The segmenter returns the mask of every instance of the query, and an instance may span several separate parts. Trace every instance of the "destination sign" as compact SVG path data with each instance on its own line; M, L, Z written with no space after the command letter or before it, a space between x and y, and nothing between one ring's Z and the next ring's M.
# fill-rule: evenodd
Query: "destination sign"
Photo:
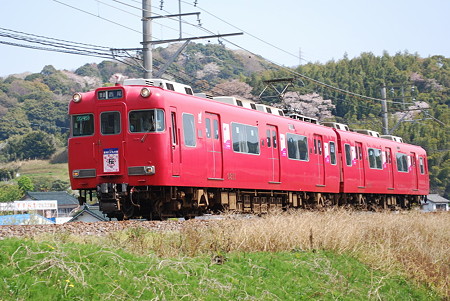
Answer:
M106 100L115 99L119 99L123 97L123 91L119 89L117 90L113 90L99 91L97 92L97 96L98 100Z

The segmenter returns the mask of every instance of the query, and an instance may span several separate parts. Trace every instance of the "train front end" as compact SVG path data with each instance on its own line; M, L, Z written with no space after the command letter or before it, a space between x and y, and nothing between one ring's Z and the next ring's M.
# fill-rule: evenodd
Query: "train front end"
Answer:
M165 162L160 157L165 155L156 150L156 146L165 144L165 121L162 97L157 87L115 85L117 86L99 88L94 91L75 94L69 105L69 112L71 123L71 132L68 144L69 160L69 170L72 189L80 191L79 200L81 204L90 200L99 201L100 209L110 217L119 219L150 215L151 208L136 205L132 195L136 187L158 184L157 170L166 170L165 166L158 166L158 162Z

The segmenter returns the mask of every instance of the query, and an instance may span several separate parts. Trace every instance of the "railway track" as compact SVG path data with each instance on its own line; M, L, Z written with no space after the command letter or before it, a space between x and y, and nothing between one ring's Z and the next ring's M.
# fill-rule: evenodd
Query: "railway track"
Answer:
M80 222L52 225L16 225L0 226L0 239L12 237L26 237L31 238L42 234L63 233L84 236L82 235L105 236L113 232L125 230L129 228L138 227L154 231L181 231L184 227L195 225L195 227L206 227L210 224L216 222L213 220L205 220L193 219L188 221L180 220L154 221L144 221L136 220L120 221L100 222L90 223Z

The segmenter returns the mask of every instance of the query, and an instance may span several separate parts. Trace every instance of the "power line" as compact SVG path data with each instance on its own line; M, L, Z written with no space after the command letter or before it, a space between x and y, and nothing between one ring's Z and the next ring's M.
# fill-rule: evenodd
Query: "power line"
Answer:
M283 49L264 40L240 28L235 25L230 23L225 20L202 8L197 5L194 6L198 8L209 15L227 24L228 25L233 27L240 31L244 32L245 34L250 36L268 45L285 53L298 59L302 59L297 55L293 54ZM193 5L185 1L180 1L186 4L191 5Z
M99 18L103 20L114 24L119 26L130 30L141 34L141 32L134 29L130 27L126 26L114 21L102 17L89 12L73 6L63 2L57 0L53 0L53 1L71 8L75 10L77 10L89 15Z

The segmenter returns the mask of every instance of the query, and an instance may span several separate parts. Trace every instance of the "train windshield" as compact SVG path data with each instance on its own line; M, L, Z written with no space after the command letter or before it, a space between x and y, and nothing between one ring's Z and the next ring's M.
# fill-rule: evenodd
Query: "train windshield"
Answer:
M72 118L72 136L75 137L84 136L88 136L93 135L94 131L94 119L93 114L84 114L82 115L73 115Z
M131 111L129 114L129 129L131 133L139 133L156 132L160 132L164 131L165 127L164 111L159 109L152 109L154 110L149 110Z

